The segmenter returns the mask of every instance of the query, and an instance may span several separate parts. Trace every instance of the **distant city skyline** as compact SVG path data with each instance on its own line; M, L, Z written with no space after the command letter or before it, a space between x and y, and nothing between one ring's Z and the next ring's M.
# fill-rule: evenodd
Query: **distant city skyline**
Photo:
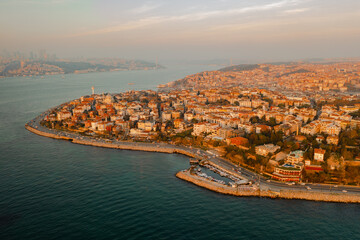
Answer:
M106 0L102 1L96 0L1 0L0 5L0 26L2 30L0 41L1 50L29 52L35 50L44 49L61 57L117 57L153 60L158 57L160 62L171 60L233 59L247 61L286 60L318 57L322 58L337 57L360 57L360 30L358 26L360 19L360 2L356 0L335 1L331 0L259 0L247 1L225 0L200 0L173 2L162 0L153 1L139 0L125 1Z

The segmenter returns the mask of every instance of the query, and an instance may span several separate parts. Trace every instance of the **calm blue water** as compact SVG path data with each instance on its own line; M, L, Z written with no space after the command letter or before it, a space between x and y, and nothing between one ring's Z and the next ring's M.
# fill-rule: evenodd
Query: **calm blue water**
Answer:
M32 134L24 129L24 123L50 107L91 92L91 86L95 86L96 92L116 92L131 89L154 89L156 85L180 78L188 74L208 69L203 66L180 66L158 71L147 71L100 73L77 75L66 75L64 80L59 76L50 76L43 78L14 78L0 79L0 239L360 239L360 205L310 202L294 200L276 200L256 198L238 198L214 193L177 179L174 175L178 171L188 167L188 160L185 156L106 149L77 145L69 142L45 138ZM127 82L135 82L130 87Z

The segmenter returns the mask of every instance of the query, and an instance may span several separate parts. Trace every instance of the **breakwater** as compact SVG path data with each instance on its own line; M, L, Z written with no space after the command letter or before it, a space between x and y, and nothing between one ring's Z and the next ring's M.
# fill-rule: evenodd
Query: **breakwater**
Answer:
M215 182L193 174L191 174L189 170L181 171L176 174L176 177L212 191L224 194L236 196L252 196L272 198L293 199L305 200L318 201L333 202L354 203L360 203L360 196L347 194L320 192L308 192L300 190L278 190L280 191L263 190L253 187L233 187Z
M219 193L237 196L259 196L259 191L257 188L253 187L235 188L206 179L202 177L191 174L189 170L184 170L186 171L181 171L176 174L176 178L177 177L181 179L192 183L196 185Z

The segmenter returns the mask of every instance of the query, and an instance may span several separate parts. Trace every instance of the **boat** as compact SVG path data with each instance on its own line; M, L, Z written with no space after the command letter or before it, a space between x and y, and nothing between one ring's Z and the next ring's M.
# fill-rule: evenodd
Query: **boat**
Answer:
M191 158L190 160L190 164L195 165L196 165L200 162L199 161L198 159Z
M128 85L134 85L134 83L128 83Z

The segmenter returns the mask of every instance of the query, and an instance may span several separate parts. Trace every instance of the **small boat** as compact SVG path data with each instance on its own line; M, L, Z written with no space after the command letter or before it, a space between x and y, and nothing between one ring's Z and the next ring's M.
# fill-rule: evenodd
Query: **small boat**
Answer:
M128 85L134 85L134 83L128 83Z

